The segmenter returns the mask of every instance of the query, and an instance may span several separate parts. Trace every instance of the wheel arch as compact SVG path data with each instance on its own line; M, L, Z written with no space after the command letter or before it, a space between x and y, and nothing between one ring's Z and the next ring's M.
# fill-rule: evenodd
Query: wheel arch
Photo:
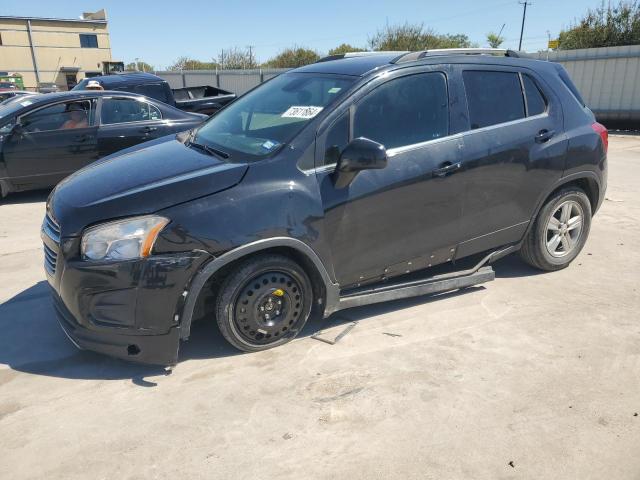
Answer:
M518 244L520 247L533 227L536 219L541 209L552 196L560 190L571 186L575 186L584 190L590 202L593 216L603 200L601 197L603 191L599 177L593 171L584 171L560 178L552 187L541 196L538 202L531 218L528 226L521 240Z
M337 309L339 294L339 287L331 278L321 259L310 246L300 240L288 237L277 237L256 241L236 248L208 262L195 276L190 283L181 316L180 327L182 340L189 339L191 326L198 302L202 300L202 294L208 293L207 286L214 286L221 277L240 261L255 255L270 253L277 253L290 257L302 267L310 278L314 292L314 297L322 299L321 303L315 302L313 306L321 311L324 306L324 316L327 316Z
M590 202L592 211L594 215L601 202L601 182L596 173L589 171L584 171L560 178L540 199L536 207L532 220L533 222L544 204L548 201L548 199L561 189L571 186L576 186L584 190Z

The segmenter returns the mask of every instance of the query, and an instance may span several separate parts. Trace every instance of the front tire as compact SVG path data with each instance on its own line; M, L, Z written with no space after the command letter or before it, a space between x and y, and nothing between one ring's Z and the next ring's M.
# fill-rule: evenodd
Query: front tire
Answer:
M216 319L221 333L230 344L244 352L255 352L275 347L291 341L302 329L309 318L313 301L313 293L309 277L299 265L286 256L265 254L250 258L240 263L222 283L217 299L216 312Z
M590 229L592 215L590 201L582 189L575 187L568 187L557 192L547 201L538 214L534 223L523 243L520 254L524 261L533 267L546 271L553 271L565 268L577 257L586 242Z

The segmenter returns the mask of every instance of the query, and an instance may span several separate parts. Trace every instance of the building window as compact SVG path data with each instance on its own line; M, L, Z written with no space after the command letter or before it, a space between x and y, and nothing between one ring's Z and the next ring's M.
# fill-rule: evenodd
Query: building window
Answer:
M2 40L2 36L0 32L0 46L2 46L3 45Z
M98 48L97 35L93 34L79 34L80 40L80 46L83 48Z

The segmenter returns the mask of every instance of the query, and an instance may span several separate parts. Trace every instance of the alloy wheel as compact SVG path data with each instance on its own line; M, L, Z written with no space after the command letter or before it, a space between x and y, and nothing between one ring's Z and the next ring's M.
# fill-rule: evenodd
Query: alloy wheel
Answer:
M563 257L571 253L579 243L583 228L584 213L582 207L578 202L571 200L567 200L559 205L550 217L547 223L545 243L548 253L555 258Z

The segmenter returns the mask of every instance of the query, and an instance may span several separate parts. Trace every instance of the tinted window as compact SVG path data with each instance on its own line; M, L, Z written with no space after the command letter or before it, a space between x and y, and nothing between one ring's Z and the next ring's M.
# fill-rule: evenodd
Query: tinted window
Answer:
M157 120L162 119L161 114L158 108L146 102L133 99L115 98L105 98L103 101L101 116L102 123L107 124L124 123L144 121Z
M325 140L325 152L324 163L327 165L336 163L342 150L345 148L349 141L349 113L345 114L330 127Z
M442 73L425 73L394 79L380 86L370 93L359 103L354 120L354 137L365 137L382 144L388 149L423 142L448 135L448 101L446 79Z
M75 129L78 128L87 128L93 124L93 110L91 101L82 101L70 102L57 104L37 110L22 117L20 122L24 131L33 133L43 131Z
M79 34L80 38L80 44L82 48L98 48L97 35L93 34Z
M524 101L518 73L508 72L474 71L464 71L463 77L466 93L471 129L475 129L520 119L525 117Z
M522 75L527 105L527 112L528 116L537 115L543 113L546 109L546 103L539 89L533 80L527 75Z

